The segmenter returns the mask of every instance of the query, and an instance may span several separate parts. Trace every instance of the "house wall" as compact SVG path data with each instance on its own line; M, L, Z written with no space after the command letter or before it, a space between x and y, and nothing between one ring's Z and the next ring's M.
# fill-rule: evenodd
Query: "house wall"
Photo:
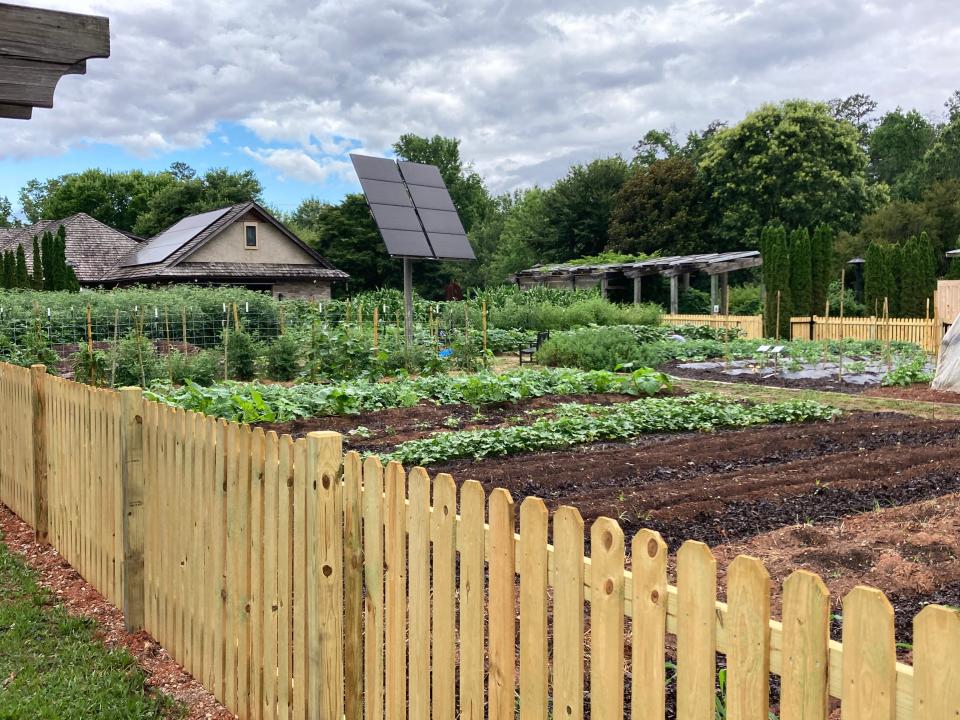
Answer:
M232 223L218 235L188 256L188 262L270 263L317 265L316 260L293 242L272 224L261 220L256 215L248 214L236 222ZM258 249L249 249L245 247L244 222L258 222Z
M291 281L281 282L273 285L272 292L274 298L293 299L320 300L329 300L331 296L331 281L325 280L308 281Z

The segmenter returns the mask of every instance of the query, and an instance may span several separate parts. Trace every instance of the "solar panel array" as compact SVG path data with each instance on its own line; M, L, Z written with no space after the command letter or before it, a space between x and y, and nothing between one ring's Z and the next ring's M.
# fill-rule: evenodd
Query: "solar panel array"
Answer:
M465 260L476 258L438 168L431 165L351 154L351 158L373 215L389 254L402 257Z
M183 219L142 245L124 264L125 267L161 263L217 220L230 211L232 207L227 207L187 217Z

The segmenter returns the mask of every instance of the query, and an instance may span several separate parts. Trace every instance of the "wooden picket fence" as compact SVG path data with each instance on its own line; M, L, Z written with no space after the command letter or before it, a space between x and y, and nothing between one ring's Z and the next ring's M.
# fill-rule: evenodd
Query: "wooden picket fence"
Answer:
M791 339L808 340L838 340L842 339L910 342L918 345L931 353L938 353L944 330L938 318L843 317L842 322L839 317L803 316L791 317ZM750 339L760 339L764 337L762 316L708 315L666 315L662 316L662 323L671 325L690 324L718 328L736 327L741 329L741 336Z
M741 332L741 336L748 339L758 339L763 337L763 323L762 316L706 314L664 314L661 323L669 325L680 325L687 324L703 326L720 329L739 328Z
M228 708L244 719L340 718L374 720L561 718L663 720L668 657L676 663L677 719L715 720L716 651L726 656L726 718L768 720L770 674L780 677L779 720L825 720L833 699L840 699L843 720L943 720L960 715L960 612L929 605L914 620L913 667L897 662L892 606L879 590L856 587L843 600L842 644L829 639L830 597L820 577L798 570L783 583L782 621L770 617L771 581L760 560L739 556L727 569L726 603L718 601L716 560L704 544L686 541L676 555L676 584L668 583L668 549L657 533L643 529L628 543L616 521L601 517L589 527L589 556L582 517L572 506L549 513L542 500L528 496L517 509L509 492L451 478L343 452L341 435L323 431L298 440L144 401L139 390L101 391L0 363L0 500L49 540L101 592L123 607L128 627L144 627Z

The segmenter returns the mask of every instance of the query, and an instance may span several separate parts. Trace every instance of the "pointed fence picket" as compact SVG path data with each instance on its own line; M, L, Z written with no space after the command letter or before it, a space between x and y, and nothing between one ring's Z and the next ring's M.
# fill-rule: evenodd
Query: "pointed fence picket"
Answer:
M142 626L233 712L245 719L293 720L324 716L375 720L522 719L568 718L663 720L667 683L677 682L677 719L706 720L716 714L717 652L725 656L727 682L721 702L730 718L765 720L771 710L783 720L824 720L837 699L843 720L936 720L960 715L960 615L953 609L928 606L915 619L913 667L897 662L891 605L879 590L856 588L843 599L842 643L829 639L830 597L819 577L797 570L783 584L782 621L770 618L771 581L760 560L739 556L727 568L726 602L718 602L716 560L703 543L685 542L677 554L677 583L667 583L668 548L657 533L641 529L628 543L616 521L600 517L589 527L589 558L584 523L576 509L562 506L551 513L540 499L527 497L517 511L510 493L455 479L347 453L337 433L314 433L298 440L207 417L118 394L0 363L0 501L28 522L107 598L126 609L128 626ZM770 698L771 675L779 676L780 693Z

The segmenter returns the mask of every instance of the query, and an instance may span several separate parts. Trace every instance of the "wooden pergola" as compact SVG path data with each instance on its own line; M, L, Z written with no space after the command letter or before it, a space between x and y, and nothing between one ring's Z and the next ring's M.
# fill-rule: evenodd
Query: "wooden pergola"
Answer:
M522 289L535 286L565 287L571 289L600 286L601 294L606 298L610 289L624 288L626 282L633 280L633 303L642 302L642 278L657 275L670 278L670 312L675 315L678 311L680 288L689 288L690 275L695 272L704 272L711 277L711 305L714 310L723 311L727 304L728 274L736 270L762 266L762 260L759 251L738 251L723 253L709 253L696 255L663 257L634 262L588 265L576 265L564 264L535 267L520 271L509 277Z
M30 119L34 107L52 108L55 87L62 76L69 74L86 74L86 59L110 57L109 22L107 18L0 3L0 118Z

